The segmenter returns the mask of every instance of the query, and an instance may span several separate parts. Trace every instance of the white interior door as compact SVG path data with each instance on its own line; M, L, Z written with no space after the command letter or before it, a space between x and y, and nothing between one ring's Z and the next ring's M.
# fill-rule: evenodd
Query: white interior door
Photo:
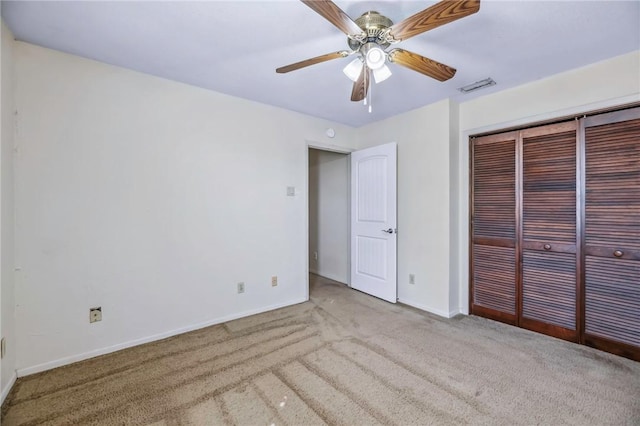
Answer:
M397 239L396 186L397 174L396 155L397 149L395 142L351 153L351 287L393 303L397 302L397 276L396 272L397 250Z

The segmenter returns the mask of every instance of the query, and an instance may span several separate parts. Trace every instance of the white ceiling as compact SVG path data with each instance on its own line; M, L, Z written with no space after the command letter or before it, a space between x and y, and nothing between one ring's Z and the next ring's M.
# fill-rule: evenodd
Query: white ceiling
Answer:
M640 1L509 1L483 0L478 13L406 40L398 46L457 68L458 72L452 80L442 83L392 63L393 77L372 87L373 113L369 114L363 104L350 101L352 83L341 71L353 58L338 59L285 74L275 74L276 67L347 48L346 35L298 0L262 1L237 0L196 2L48 1L2 1L2 16L17 39L104 62L357 127L447 98L463 101L640 49ZM336 4L354 19L367 10L376 10L397 22L436 3L432 1L337 1ZM499 84L464 96L455 89L490 76ZM604 85L610 76L602 76Z

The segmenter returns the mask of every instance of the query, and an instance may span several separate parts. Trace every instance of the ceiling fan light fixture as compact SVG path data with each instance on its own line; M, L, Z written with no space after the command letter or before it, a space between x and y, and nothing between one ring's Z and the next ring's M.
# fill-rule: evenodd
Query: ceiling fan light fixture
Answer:
M393 74L387 65L383 65L381 68L373 70L373 74L376 84L386 80L387 79Z
M276 72L282 74L334 59L342 58L355 54L358 58L347 65L342 71L354 82L350 100L357 102L364 100L368 105L371 113L371 99L372 79L377 83L384 81L392 75L387 66L387 60L442 82L451 79L456 73L456 69L431 59L403 49L396 48L385 51L392 45L427 31L473 14L479 11L481 0L442 0L395 24L388 18L373 10L366 12L354 21L331 0L301 0L304 4L323 17L346 35L349 51L344 50L319 56L277 68ZM488 84L496 84L492 81Z
M347 65L343 70L344 74L351 80L355 83L358 79L362 70L362 62L360 58L356 58Z

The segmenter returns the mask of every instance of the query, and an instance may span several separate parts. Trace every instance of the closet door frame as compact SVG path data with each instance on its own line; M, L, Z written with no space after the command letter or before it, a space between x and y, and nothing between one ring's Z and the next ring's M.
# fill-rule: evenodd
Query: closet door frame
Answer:
M498 130L494 133L469 136L469 277L469 313L481 316L557 337L640 361L640 347L612 340L587 333L586 290L587 279L586 260L590 250L587 246L586 217L587 206L586 131L587 127L609 124L640 118L640 103L632 103L602 110L558 118L552 121L535 123L510 129ZM572 336L558 336L545 330L546 326L531 328L522 323L523 263L523 162L524 147L521 131L547 125L562 125L572 120L577 123L576 134L576 226L575 231L576 271L575 289L576 293L575 332ZM516 166L515 164L516 206L515 216L516 234L514 244L516 252L515 277L514 281L516 294L516 318L505 318L493 312L486 312L474 305L474 267L473 250L474 243L473 224L474 200L474 163L473 140L480 137L484 138L501 135L515 133L516 137L515 146ZM640 250L633 250L633 253L625 253L624 258L640 259Z

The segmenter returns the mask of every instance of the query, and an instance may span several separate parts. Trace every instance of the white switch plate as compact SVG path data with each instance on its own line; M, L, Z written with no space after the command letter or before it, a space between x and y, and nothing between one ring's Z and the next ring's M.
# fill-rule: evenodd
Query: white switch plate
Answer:
M291 186L288 186L287 189L287 196L295 196L295 187Z
M237 284L237 293L240 294L245 292L245 286L244 282L240 282L238 283Z
M274 287L278 285L278 281L277 276L272 276L271 283L272 286Z
M413 274L409 274L409 284L415 284L415 275Z

